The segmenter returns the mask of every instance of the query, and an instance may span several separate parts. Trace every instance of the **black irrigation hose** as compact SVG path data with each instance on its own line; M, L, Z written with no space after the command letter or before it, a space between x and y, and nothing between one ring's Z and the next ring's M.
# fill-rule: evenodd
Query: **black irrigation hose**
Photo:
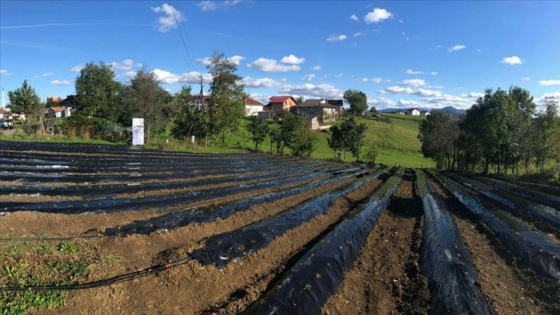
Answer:
M360 208L344 219L298 260L283 276L281 280L249 307L243 314L322 314L321 308L330 296L334 294L342 282L346 273L351 267L379 216L387 207L390 197L400 184L402 170L388 179L379 190L372 195Z
M494 314L493 309L477 285L477 277L476 270L469 253L465 248L459 232L441 197L435 193L432 186L426 183L426 179L423 173L417 171L417 183L419 195L422 200L424 211L423 243L421 259L421 269L428 279L429 288L431 293L431 312L435 314Z
M483 222L501 241L514 255L520 258L523 263L540 275L560 281L560 245L543 233L534 229L526 223L503 211L494 208L486 202L475 197L468 191L457 183L448 178L439 176L431 173L434 177L464 205L472 214Z
M83 283L78 283L62 285L53 284L38 286L18 286L0 287L0 292L10 292L33 291L68 291L88 289L105 286L121 282L133 280L142 277L155 273L163 271L191 262L191 258L187 256L183 258L164 264L157 265L141 270L125 274L118 275L113 277L101 280Z

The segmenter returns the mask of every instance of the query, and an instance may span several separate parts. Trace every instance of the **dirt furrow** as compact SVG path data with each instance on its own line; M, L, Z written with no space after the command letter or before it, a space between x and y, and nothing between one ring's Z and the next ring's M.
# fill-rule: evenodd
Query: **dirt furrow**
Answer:
M401 186L392 199L389 210L382 213L366 242L358 258L354 263L352 268L346 275L343 283L335 295L330 298L323 308L325 314L424 314L428 312L429 294L426 278L420 274L419 257L421 243L423 222L421 200L415 195L413 177L407 172Z

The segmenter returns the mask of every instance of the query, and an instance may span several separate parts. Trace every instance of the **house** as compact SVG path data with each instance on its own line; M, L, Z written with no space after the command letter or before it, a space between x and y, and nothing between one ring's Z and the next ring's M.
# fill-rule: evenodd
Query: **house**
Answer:
M62 101L61 97L55 96L51 96L53 97L47 97L47 104L57 104L61 102Z
M407 115L415 116L419 116L420 115L420 111L416 108L412 108L412 109L407 110Z
M207 95L203 95L201 94L192 97L192 102L190 107L196 110L201 110L205 112L208 110L208 106L211 96Z
M303 102L303 103L292 107L291 112L298 116L305 117L317 117L318 123L324 124L338 119L339 115L338 111L339 109L337 106L329 104L326 100L316 99L310 99Z
M338 117L341 117L343 113L343 100L341 99L325 99L326 103L336 107L337 112L338 114Z
M0 119L11 119L12 114L11 110L3 108L0 108Z
M245 100L245 116L258 116L259 112L263 111L263 106L264 104L249 97L248 96Z
M296 99L291 96L273 96L269 98L269 103L267 106L268 109L272 111L290 111L290 108L296 105L297 105L297 103Z
M45 116L48 118L63 118L70 117L71 115L72 107L58 106L52 106L47 109Z

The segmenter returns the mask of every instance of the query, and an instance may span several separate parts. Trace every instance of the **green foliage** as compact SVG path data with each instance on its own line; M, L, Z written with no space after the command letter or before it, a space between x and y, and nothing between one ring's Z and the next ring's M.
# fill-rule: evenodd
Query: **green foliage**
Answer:
M364 92L357 90L353 90L351 89L344 92L343 99L348 103L350 107L348 112L353 115L360 116L366 111L367 107L367 97Z
M135 77L131 81L130 85L124 88L122 100L123 100L120 120L124 121L128 125L133 118L144 118L145 138L145 143L149 145L151 130L156 128L161 127L161 123L164 105L171 101L171 97L168 92L161 88L153 73L147 71L143 69L136 73Z
M315 150L317 145L318 139L314 132L310 130L304 122L300 120L300 123L297 125L292 139L289 143L289 147L292 151L292 154L296 156L307 157L311 157L311 155Z
M422 151L425 156L435 159L437 168L454 168L456 161L456 145L459 135L459 129L457 123L452 118L441 112L435 111L424 120L420 122L420 129L418 137L422 143Z
M367 128L365 124L358 124L352 116L351 118L344 120L340 126L334 125L336 126L331 127L331 136L328 141L329 147L345 159L348 151L359 161L361 149L364 139L365 132Z
M251 123L247 126L247 130L251 133L252 139L255 144L255 150L258 150L258 146L262 143L267 136L269 131L269 125L267 120L263 119L253 116L251 119Z
M21 87L13 91L9 91L8 93L10 104L10 109L15 113L24 112L28 114L35 112L38 105L44 109L44 105L42 105L39 97L36 92L34 88L29 85L25 79Z
M98 65L89 62L80 72L80 74L75 83L76 97L76 113L87 117L90 116L100 118L109 119L113 118L113 108L117 105L118 95L121 89L121 85L114 80L115 75L108 65L102 62Z
M226 133L236 131L239 126L239 119L243 117L245 113L244 103L246 96L243 85L237 83L242 78L235 74L237 70L237 66L226 58L223 53L215 52L208 66L208 68L213 78L210 86L211 96L208 107L210 119L210 130L213 135L218 135L222 146L225 146L226 140Z

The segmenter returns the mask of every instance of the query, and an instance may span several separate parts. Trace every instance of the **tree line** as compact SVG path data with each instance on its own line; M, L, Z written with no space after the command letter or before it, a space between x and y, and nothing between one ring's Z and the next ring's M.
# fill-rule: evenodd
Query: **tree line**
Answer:
M527 90L513 85L507 92L499 88L496 90L486 89L484 96L478 98L475 104L464 115L454 118L437 111L432 112L420 125L419 137L424 155L434 159L438 168L470 171L495 172L499 174L512 173L519 174L520 168L527 174L532 164L538 172L544 173L548 165L553 166L556 178L560 174L560 121L557 102L552 98L544 98L544 110L538 111L533 97Z

